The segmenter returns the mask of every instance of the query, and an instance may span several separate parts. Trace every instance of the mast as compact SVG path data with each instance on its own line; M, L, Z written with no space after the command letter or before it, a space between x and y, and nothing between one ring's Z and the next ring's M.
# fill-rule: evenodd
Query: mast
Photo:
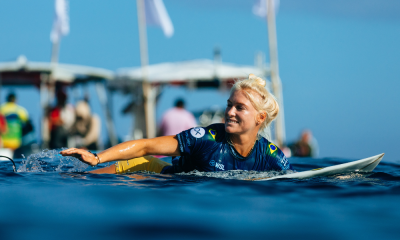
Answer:
M40 91L40 99L43 111L43 115L41 123L42 144L42 148L48 148L50 139L50 131L48 127L49 122L48 121L47 111L51 104L54 98L55 76L55 72L57 67L59 56L60 40L60 36L52 41L51 61L50 64L51 68L48 76L44 76L41 78Z
M145 116L146 134L146 138L152 138L156 136L155 129L156 129L155 118L155 92L148 80L148 51L147 40L146 21L144 0L137 0L138 25L139 29L140 54L141 58L141 64L143 80L142 86L143 92L144 108ZM140 116L134 116L137 118Z
M281 81L279 75L278 59L277 44L276 28L275 15L275 11L274 0L267 0L266 9L267 7L267 23L268 29L269 47L270 55L271 75L272 89L278 101L280 109L279 113L276 120L275 127L275 134L276 142L278 146L282 146L286 140L285 131L284 114L283 97L281 85Z

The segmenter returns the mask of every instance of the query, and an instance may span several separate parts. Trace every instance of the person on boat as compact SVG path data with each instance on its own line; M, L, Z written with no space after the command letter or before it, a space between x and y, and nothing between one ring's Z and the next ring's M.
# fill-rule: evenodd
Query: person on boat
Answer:
M92 173L123 173L139 171L147 171L170 174L170 173L189 172L195 170L208 172L213 171L240 170L268 171L273 170L277 171L293 169L286 157L277 146L264 137L270 123L276 118L279 111L279 107L273 95L265 87L266 81L251 74L248 79L236 82L232 88L225 112L225 123L213 124L207 127L196 127L182 132L176 135L128 141L122 143L96 154L80 149L72 148L59 152L64 156L73 156L93 166L110 161L117 161L115 165L92 171ZM172 164L163 161L150 155L160 155L173 156Z
M160 127L160 135L166 136L175 135L183 131L197 126L195 118L193 114L185 109L185 103L183 99L180 98L175 101L175 107L170 109L163 115Z
M17 102L16 94L12 92L7 95L7 102L3 104L0 108L0 113L5 117L7 124L7 131L2 135L3 145L5 148L9 148L13 150L17 149L21 146L22 140L22 130L29 118L27 110L21 106L17 105L16 100Z
M0 136L2 135L7 132L7 123L5 118L0 112ZM2 137L0 137L0 148L4 148L3 147Z
M76 105L75 113L76 117L75 123L72 125L71 135L75 137L75 144L77 147L92 150L97 150L99 147L99 141L101 129L101 121L98 115L91 112L91 109L88 102L88 99L84 99L86 100L79 101Z
M49 147L52 149L61 148L68 145L68 139L70 136L70 132L75 120L75 110L73 106L67 103L68 96L63 89L58 90L56 95L57 97L57 102L56 106L51 109L48 115L49 128L50 132L50 138Z
M290 150L292 156L301 157L317 157L318 155L319 150L317 141L313 136L311 130L307 129L303 130L298 140L292 144L288 146Z

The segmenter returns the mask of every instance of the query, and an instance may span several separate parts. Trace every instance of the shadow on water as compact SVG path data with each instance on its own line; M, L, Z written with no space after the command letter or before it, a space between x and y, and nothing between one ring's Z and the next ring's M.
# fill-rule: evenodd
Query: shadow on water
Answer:
M11 163L0 161L0 239L86 239L135 238L158 239L245 239L249 238L288 239L378 239L398 239L399 234L398 225L400 218L400 211L397 211L400 198L400 176L399 165L382 162L372 173L355 173L308 179L284 179L260 182L244 181L243 179L259 176L272 176L283 173L274 172L266 173L235 171L219 173L206 173L194 172L186 174L164 175L147 172L141 172L123 175L101 174L92 174L84 171L95 169L84 164L73 158L65 158L58 155L58 151L52 150L17 161L18 172L13 173ZM295 170L302 171L351 161L341 159L292 159Z

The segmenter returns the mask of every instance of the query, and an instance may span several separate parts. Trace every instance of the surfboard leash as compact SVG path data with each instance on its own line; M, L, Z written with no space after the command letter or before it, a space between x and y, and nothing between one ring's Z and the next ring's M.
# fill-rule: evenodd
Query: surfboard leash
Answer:
M8 158L10 157L0 155L0 157L6 158L12 162L13 166L13 171L16 172L18 172L16 170L16 166L14 161L12 160L14 159Z

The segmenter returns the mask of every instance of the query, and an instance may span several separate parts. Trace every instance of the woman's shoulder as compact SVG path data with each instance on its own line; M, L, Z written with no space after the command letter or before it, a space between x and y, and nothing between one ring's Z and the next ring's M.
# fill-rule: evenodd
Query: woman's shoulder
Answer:
M280 153L281 151L277 145L267 139L263 137L261 137L258 141L258 142L261 146L266 148L266 153L270 155L276 155L276 153Z
M194 137L200 140L206 140L219 141L223 139L225 139L225 129L224 124L219 123L215 124L212 124L206 127L197 127L187 130L189 131L183 131L189 133Z
M258 136L258 142L261 144L267 144L267 145L271 143L273 143L264 137L259 135Z
M218 140L225 139L225 125L222 123L218 123L216 124L212 124L207 127L206 128L208 133L212 136L214 140Z
M206 127L208 129L215 129L217 131L221 131L225 132L225 124L221 123L214 123L216 124L212 124Z

